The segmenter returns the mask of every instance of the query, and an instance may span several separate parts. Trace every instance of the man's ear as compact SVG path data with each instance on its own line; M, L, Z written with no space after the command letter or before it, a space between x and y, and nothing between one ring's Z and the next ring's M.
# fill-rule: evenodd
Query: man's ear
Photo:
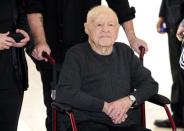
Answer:
M88 25L85 21L84 25L85 33L88 34L89 33L88 29Z

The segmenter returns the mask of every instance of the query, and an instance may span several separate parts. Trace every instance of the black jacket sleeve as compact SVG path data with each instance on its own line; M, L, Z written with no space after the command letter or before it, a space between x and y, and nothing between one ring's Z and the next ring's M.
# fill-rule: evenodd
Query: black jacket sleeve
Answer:
M43 4L44 0L25 0L26 9L26 13L30 14L31 13L42 13L43 11Z
M28 34L29 30L28 23L25 10L25 2L24 4L23 0L17 0L17 5L18 9L17 7L18 12L18 16L16 22L16 28L22 29L26 31Z
M133 19L135 16L135 9L134 7L130 7L129 4L128 0L106 0L109 6L110 7L116 12L118 17L119 21L120 24L124 23L126 21Z
M165 17L166 11L166 7L167 9L166 5L166 1L164 0L162 0L162 2L160 8L159 17Z

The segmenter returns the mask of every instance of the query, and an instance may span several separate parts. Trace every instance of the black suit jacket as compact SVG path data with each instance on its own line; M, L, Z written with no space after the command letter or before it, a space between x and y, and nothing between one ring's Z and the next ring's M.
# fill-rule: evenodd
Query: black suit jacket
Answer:
M0 68L0 75L1 73L0 82L1 84L0 89L15 89L16 84L18 83L19 90L22 91L27 89L28 85L28 74L27 65L25 57L24 48L15 48L13 47L7 50L0 50L0 63L1 61ZM0 3L0 33L4 33L9 31L12 32L16 30L14 29L20 28L27 31L28 29L26 15L24 10L23 9L23 1L21 0L1 0Z

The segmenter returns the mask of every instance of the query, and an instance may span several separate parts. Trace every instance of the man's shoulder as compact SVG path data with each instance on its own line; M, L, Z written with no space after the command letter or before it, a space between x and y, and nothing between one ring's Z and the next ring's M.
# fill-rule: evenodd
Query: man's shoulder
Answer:
M116 48L121 51L131 51L132 49L126 44L121 42L117 42L114 44L115 48Z
M124 47L124 48L129 47L128 45L122 42L115 42L114 46L115 44L115 46Z
M73 50L71 51L75 50L79 50L83 49L87 47L88 42L82 42L84 43L79 43L71 47L69 50Z
M123 58L128 59L133 55L134 55L134 51L129 47L130 46L124 43L118 42L116 42L114 46L116 51L119 56Z
M86 42L82 42L84 43L80 43L73 46L67 51L67 54L72 54L70 53L78 55L79 54L83 54L85 49L88 47L88 43Z

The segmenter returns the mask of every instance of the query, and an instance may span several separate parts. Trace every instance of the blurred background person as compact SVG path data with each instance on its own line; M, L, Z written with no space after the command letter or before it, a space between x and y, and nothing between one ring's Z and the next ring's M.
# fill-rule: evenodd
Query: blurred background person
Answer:
M180 68L179 61L180 56L181 52L181 42L176 38L176 34L177 28L184 15L184 11L183 13L184 7L183 0L162 0L161 6L160 9L159 18L157 24L157 32L162 34L167 32L168 36L169 51L170 63L171 71L173 83L172 85L171 98L171 109L173 113L173 117L176 123L177 128L178 127L184 127L184 80L182 76L182 72ZM169 121L170 120L156 120L154 124L159 127L164 127L169 128L171 127Z
M0 3L0 76L1 74L0 81L0 131L17 131L17 127L21 108L22 104L24 91L26 90L28 86L27 65L24 52L24 47L27 43L29 41L29 37L25 30L27 25L26 24L26 16L25 11L23 15L22 4L22 0L1 0ZM24 38L23 38L19 41L17 41L11 37L9 35L16 32L21 34Z

